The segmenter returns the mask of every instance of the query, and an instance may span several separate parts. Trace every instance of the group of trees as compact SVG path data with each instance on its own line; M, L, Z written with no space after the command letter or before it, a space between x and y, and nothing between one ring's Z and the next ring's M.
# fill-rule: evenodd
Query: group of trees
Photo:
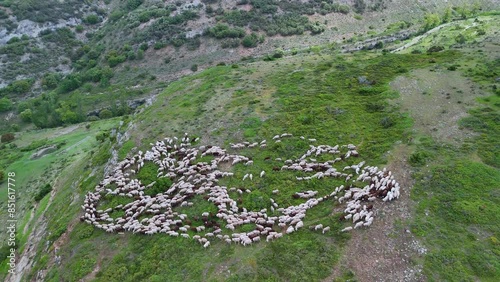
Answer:
M0 96L5 96L9 95L16 96L28 93L31 89L34 83L34 79L24 79L20 80L17 80L11 83L7 86L3 88L0 89Z
M477 15L481 7L476 3L471 5L466 4L466 5L451 7L447 7L444 12L442 16L436 13L429 13L425 15L423 24L422 29L423 32L427 31L443 23L449 22L455 18L465 19L469 17Z
M36 0L25 0L21 1L10 1L1 4L9 7L17 18L17 20L21 20L28 19L37 22L56 22L60 19L68 19L75 16L75 10L78 14L81 8L88 1L72 0L67 0L63 1L55 0L46 0L42 1Z
M311 23L305 15L308 9L300 9L302 5L306 5L305 8L310 7L314 14L314 2L301 4L297 2L277 1L270 1L285 12L278 14L269 12L274 9L269 8L272 4L263 4L268 0L264 0L260 2L251 1L254 9L247 11L239 10L229 11L218 17L217 19L230 25L241 28L248 27L254 31L263 31L266 35L271 36L279 34L283 36L299 35L309 30L313 34L321 33L325 30L325 26L317 23ZM326 14L332 11L342 11L347 12L344 7L337 4L328 4L322 5L318 4L318 7L322 7ZM309 7L308 5L313 5Z

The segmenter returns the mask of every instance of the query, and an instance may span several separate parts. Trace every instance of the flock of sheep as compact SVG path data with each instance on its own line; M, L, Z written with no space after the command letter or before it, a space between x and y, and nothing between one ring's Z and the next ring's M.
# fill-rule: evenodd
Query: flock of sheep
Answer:
M315 139L300 138L311 143L309 149L300 158L293 160L274 159L284 164L280 167L273 167L275 171L289 170L309 173L309 176L296 177L296 181L307 181L315 178L319 179L328 177L345 179L345 185L333 188L330 194L318 197L318 191L303 191L294 193L292 198L305 200L296 206L281 207L273 198L269 199L269 210L250 211L239 206L241 202L230 197L230 193L235 194L253 193L248 189L229 188L219 185L219 179L226 177L237 177L233 172L220 170L220 164L225 163L233 166L239 163L249 166L253 166L253 160L242 155L232 154L217 146L203 146L195 147L191 145L192 140L186 135L182 138L166 138L153 144L151 150L144 153L140 151L134 156L126 159L119 163L112 173L104 178L94 191L87 194L83 203L84 215L79 219L109 232L119 232L128 231L150 235L160 233L194 239L201 243L205 248L209 246L212 239L217 238L228 243L237 243L248 245L264 239L270 241L303 228L306 212L323 201L330 200L346 204L344 220L353 223L341 231L372 225L374 215L372 202L378 198L385 202L399 197L400 187L389 170L380 170L376 167L365 166L363 161L357 164L346 166L340 171L333 167L335 163L345 161L348 157L359 157L355 145L334 146L324 145L314 146ZM145 194L156 182L144 186L134 175L148 162L153 162L159 167L157 177L170 179L174 182L165 192L152 196ZM205 212L193 217L174 211L179 207L189 207L194 205L193 200L197 194L216 206L217 212ZM104 197L127 197L131 202L103 210L98 208L99 203ZM266 147L267 141L230 144L233 150L245 148ZM266 171L261 171L258 175L246 174L241 178L242 183L252 181L254 177L266 177ZM330 227L319 224L308 228L324 233L330 231ZM239 227L247 224L255 224L255 229L249 232L238 232ZM273 142L278 143L284 138L291 138L292 134L285 133L273 137ZM331 160L320 162L315 159L325 154L333 156ZM203 156L212 156L211 161L200 161ZM114 218L109 215L118 212L124 215ZM364 182L365 186L361 188L353 186ZM279 194L280 190L273 190L272 194Z

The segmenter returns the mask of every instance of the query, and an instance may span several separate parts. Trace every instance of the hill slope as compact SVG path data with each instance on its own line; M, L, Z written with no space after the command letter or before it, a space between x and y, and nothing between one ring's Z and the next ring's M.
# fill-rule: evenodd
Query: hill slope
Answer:
M4 171L16 173L18 226L17 231L18 276L8 276L6 280L87 281L243 280L324 281L354 279L362 281L470 280L495 281L500 277L498 241L500 221L498 214L498 185L500 181L498 137L499 98L497 89L499 68L498 16L490 15L450 23L435 32L424 35L421 40L398 53L376 50L346 54L329 46L320 46L306 50L273 53L264 60L249 60L238 64L215 66L166 85L156 85L161 91L130 115L82 123L62 128L22 131L17 134L14 142L2 147ZM237 165L226 169L236 174L234 178L221 180L221 185L249 188L252 192L239 196L242 206L252 210L270 207L269 196L282 205L298 204L305 201L291 197L297 191L316 190L323 194L346 181L335 179L322 179L300 182L294 179L306 175L289 171L274 172L273 168L283 164L275 158L292 159L300 157L311 143L298 137L314 138L318 144L356 144L361 158L346 160L349 165L365 160L369 166L388 167L402 185L401 198L391 203L374 202L375 220L372 226L347 233L339 231L351 223L339 220L344 208L337 201L325 200L309 211L304 219L305 226L330 226L330 231L324 234L304 228L271 242L260 242L247 247L214 240L207 250L195 241L158 234L150 236L126 232L122 235L107 232L80 221L83 199L121 159L150 149L151 144L166 137L183 136L185 132L200 139L196 145L218 145L231 151L230 143L268 141L267 148L240 151L254 160L254 166ZM202 198L191 208L178 208L190 217L212 208ZM240 181L245 173L257 174L264 169L267 176L245 183ZM271 137L285 132L295 135L277 144ZM54 151L39 159L36 155L52 145ZM3 210L8 195L0 194ZM10 266L3 261L1 270L4 274ZM2 256L6 257L9 248L2 247ZM143 182L148 180L144 171L140 177ZM111 198L102 207L115 204ZM391 49L406 43L385 46ZM47 183L52 188L51 192L44 189ZM133 89L122 87L123 94Z

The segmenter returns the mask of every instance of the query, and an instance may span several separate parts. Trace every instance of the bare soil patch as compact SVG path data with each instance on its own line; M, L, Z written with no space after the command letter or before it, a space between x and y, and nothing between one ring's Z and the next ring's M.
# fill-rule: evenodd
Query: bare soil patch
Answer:
M460 144L465 138L473 136L473 133L467 130L460 129L458 125L458 121L467 115L467 110L476 104L474 99L485 94L471 81L463 76L458 72L443 70L433 71L430 69L413 70L408 76L402 76L398 77L390 84L392 88L400 93L400 97L392 102L401 107L402 112L409 112L414 121L414 127L417 132L432 136L437 141L452 144Z

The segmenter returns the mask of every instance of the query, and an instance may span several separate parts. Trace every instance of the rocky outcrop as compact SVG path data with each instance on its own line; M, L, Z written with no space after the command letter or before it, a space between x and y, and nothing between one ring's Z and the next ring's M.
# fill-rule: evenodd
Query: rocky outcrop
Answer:
M22 35L26 35L30 37L38 37L41 31L49 29L49 30L53 30L69 26L75 26L81 23L81 20L76 18L71 18L67 20L60 19L57 23L45 22L47 23L40 23L34 22L30 20L23 20L18 23L18 27L16 29L9 33L6 28L0 28L0 45L6 44L11 38L16 37L21 37Z

